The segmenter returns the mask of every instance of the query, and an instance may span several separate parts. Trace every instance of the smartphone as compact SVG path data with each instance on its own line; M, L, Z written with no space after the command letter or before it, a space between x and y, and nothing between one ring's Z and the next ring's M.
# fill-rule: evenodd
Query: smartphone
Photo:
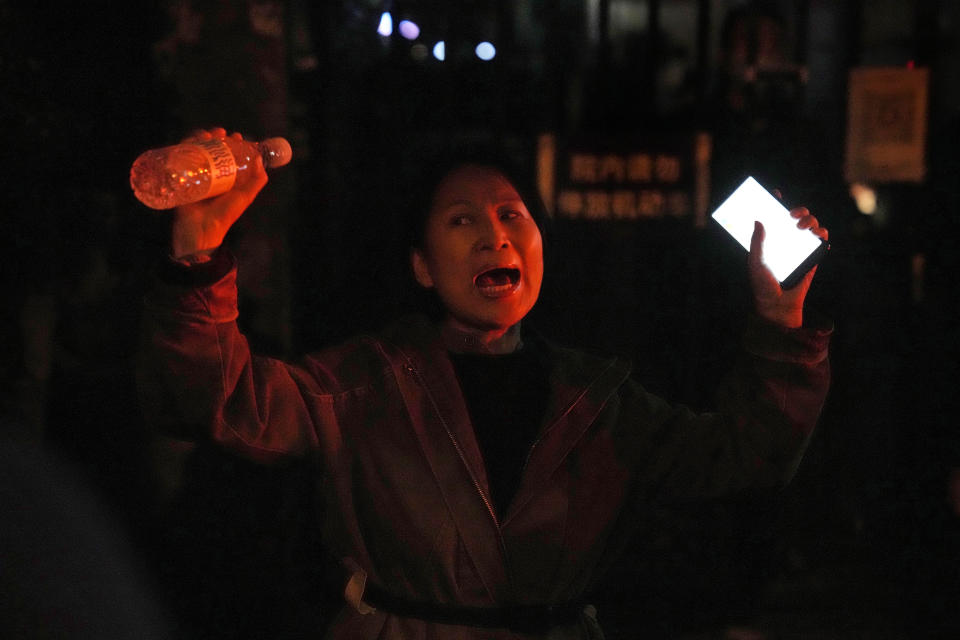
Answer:
M765 238L763 242L763 261L784 288L790 288L798 283L809 270L820 261L829 249L829 245L808 229L797 229L797 219L793 218L786 207L752 177L748 177L710 216L740 244L749 251L755 221L761 221L765 230Z

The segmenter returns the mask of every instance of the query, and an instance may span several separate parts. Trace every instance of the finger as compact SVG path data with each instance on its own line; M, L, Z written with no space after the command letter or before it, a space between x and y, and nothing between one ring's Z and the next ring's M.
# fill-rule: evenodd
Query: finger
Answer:
M238 141L243 140L242 134L239 132L233 132L229 137Z
M773 195L779 200L783 200L783 198L782 194L780 190L776 188L775 187L772 191Z
M818 237L825 241L829 238L829 232L825 227L821 227L817 218L811 215L802 218L797 222L797 227L801 229L808 229Z
M184 142L195 142L210 139L212 136L209 131L202 129L197 128L190 131L181 141Z
M790 210L790 215L795 218L801 218L805 216L809 216L812 215L806 207L800 206L802 207L797 207Z
M221 127L214 127L210 129L205 129L199 128L191 130L187 137L183 140L188 141L197 141L208 140L214 138L226 138L226 130Z
M750 261L755 263L762 262L762 244L765 237L765 230L763 226L759 221L755 221L754 231L751 237L749 256Z
M238 192L242 198L246 200L247 204L252 203L256 196L267 183L268 179L268 175L263 164L261 155L254 155L253 162L249 179L241 185L231 190Z

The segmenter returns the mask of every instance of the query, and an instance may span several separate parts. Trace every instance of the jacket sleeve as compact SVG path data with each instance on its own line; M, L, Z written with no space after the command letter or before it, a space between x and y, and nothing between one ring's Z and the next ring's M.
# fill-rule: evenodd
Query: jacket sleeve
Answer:
M670 500L709 497L750 489L778 487L789 481L797 467L825 402L829 385L830 372L827 349L832 329L831 324L787 330L753 317L745 335L743 356L733 371L721 382L716 412L696 413L684 406L672 406L630 381L620 392L619 407L632 424L620 432L620 446L635 458L627 462L636 470L644 486L657 497Z
M266 463L284 456L303 454L322 445L336 429L329 396L316 376L305 369L276 360L252 355L246 339L237 327L236 263L229 253L220 250L211 263L187 269L165 264L158 282L145 298L142 338L138 362L138 388L145 419L157 432L193 439L208 437L249 459Z

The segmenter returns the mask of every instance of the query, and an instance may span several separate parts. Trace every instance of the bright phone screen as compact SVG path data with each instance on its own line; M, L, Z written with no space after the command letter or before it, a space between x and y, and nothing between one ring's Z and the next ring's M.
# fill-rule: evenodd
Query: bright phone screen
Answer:
M763 244L763 261L781 283L812 253L821 246L821 240L808 229L797 229L797 221L781 203L752 177L748 177L713 213L712 217L745 248L749 250L755 221L761 221L766 232Z

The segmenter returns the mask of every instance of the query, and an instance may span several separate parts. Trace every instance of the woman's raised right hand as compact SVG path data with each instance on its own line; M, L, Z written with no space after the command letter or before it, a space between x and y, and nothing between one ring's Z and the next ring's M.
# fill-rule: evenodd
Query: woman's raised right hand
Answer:
M191 257L208 256L222 244L227 233L232 226L255 199L268 180L267 174L259 155L255 157L255 165L251 167L249 180L218 196L175 208L171 239L171 254L174 259L181 260ZM224 128L215 128L208 130L198 130L182 141L187 142L228 137ZM233 133L230 137L240 140L242 136L238 133Z

